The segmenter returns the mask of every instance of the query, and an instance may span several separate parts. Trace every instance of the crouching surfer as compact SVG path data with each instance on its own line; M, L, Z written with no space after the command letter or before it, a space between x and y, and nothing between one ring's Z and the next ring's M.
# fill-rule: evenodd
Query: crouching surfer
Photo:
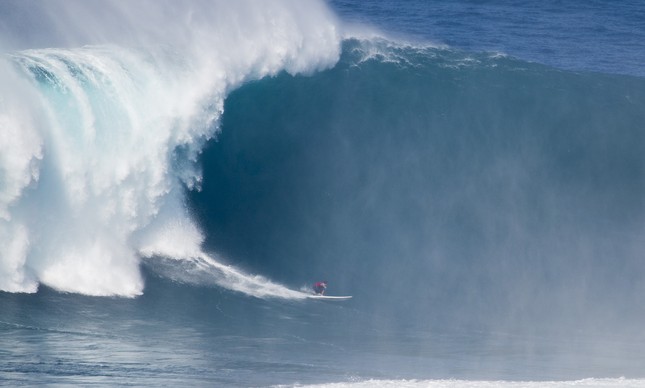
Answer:
M324 295L324 293L327 287L327 281L322 281L315 283L313 286L313 290L316 295Z

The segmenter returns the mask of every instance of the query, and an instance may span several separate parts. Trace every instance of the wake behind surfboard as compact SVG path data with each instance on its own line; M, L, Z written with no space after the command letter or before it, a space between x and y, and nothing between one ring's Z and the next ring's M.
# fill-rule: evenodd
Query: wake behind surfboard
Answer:
M308 295L307 297L308 299L327 300L338 301L351 299L353 297L351 296L336 296L316 295Z

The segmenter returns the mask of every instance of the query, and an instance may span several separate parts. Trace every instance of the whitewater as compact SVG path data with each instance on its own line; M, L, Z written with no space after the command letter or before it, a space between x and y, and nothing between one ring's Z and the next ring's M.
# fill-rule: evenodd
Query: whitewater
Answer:
M155 256L194 260L206 265L221 279L218 284L257 296L303 297L299 293L228 267L201 250L202 233L185 206L184 191L199 189L201 178L197 158L206 141L216 136L225 98L230 91L247 82L286 71L290 74L306 74L333 66L339 57L341 32L333 14L320 2L287 1L265 4L246 1L233 5L223 2L160 3L145 1L134 4L112 1L99 4L80 2L51 2L40 5L44 14L69 15L54 21L65 25L66 34L62 41L47 42L63 48L40 48L4 52L1 65L0 134L0 290L35 293L41 283L61 291L97 295L137 296L143 292L144 284L140 272L141 258ZM112 15L112 22L95 24L75 15L96 12ZM134 16L146 14L145 20Z
M483 381L457 380L428 380L424 381L416 380L372 380L350 383L339 383L308 385L296 385L293 387L324 388L360 388L365 387L386 388L395 387L402 388L449 388L453 387L476 388L532 388L543 387L562 388L571 387L594 388L603 388L616 387L635 388L645 386L645 380L619 378L615 379L598 379L590 378L581 380L569 381ZM286 386L274 386L277 387L288 387Z

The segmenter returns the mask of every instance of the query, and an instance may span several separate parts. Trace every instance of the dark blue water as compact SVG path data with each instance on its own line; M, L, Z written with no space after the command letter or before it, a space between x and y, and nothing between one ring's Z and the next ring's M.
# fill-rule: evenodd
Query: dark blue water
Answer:
M473 52L485 51L505 53L522 59L576 71L582 70L643 76L643 64L645 60L645 11L640 1L546 1L542 2L524 1L422 1L410 0L398 1L378 0L363 4L351 1L335 0L330 3L346 20L365 22L389 32L400 34L411 39L426 40Z
M242 39L213 56L175 56L174 38L160 43L161 51L146 51L138 39L133 52L109 46L75 51L25 52L24 47L42 48L59 37L33 31L21 37L15 22L49 14L46 6L32 10L5 3L1 27L15 73L4 67L0 99L0 195L0 259L0 385L197 386L260 386L329 383L393 385L434 386L442 379L457 379L456 385L510 384L514 380L555 381L600 378L579 383L604 386L642 386L645 366L642 295L645 290L645 151L644 6L636 2L386 2L332 1L329 6L343 22L375 26L392 38L346 38L340 43L338 59L325 68L291 71L295 58L270 73L271 49L247 70L234 51L248 48ZM284 293L326 278L330 295L354 295L347 303L319 302ZM196 87L208 83L214 90L197 108L165 96L193 97L178 85L187 79ZM148 225L168 227L163 218L177 219L178 228L160 234L170 247L147 250ZM6 97L16 89L16 101L57 107L56 113L30 118ZM196 233L202 237L200 260L186 259ZM104 11L105 3L78 3L65 10ZM186 7L209 12L229 5L195 2ZM121 28L115 23L94 38L102 44ZM65 19L59 13L41 26L43 32ZM282 33L276 34L274 47L289 47ZM322 23L305 11L296 15L312 24ZM264 294L264 278L281 285ZM238 273L208 263L204 257L224 263ZM200 131L202 115L217 118ZM172 15L173 5L164 3L156 9ZM36 87L29 92L17 78L29 80ZM127 6L106 7L118 17ZM200 74L201 59L215 70ZM258 20L284 14L280 7ZM170 119L149 106L171 110ZM34 136L11 142L33 128ZM231 7L240 18L249 9ZM209 83L211 73L227 81ZM32 277L40 288L29 293ZM126 255L136 252L134 267ZM31 148L42 143L42 155Z

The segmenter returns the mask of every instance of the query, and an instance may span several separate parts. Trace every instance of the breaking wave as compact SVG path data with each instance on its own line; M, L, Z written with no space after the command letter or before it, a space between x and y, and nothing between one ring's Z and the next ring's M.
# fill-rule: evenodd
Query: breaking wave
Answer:
M267 286L267 282L221 266L201 252L202 233L184 206L184 190L200 188L201 172L195 161L206 141L215 136L227 93L246 82L285 71L292 74L313 72L334 65L340 53L340 36L335 18L321 1L284 1L267 3L194 1L189 3L143 1L134 3L102 2L43 2L29 12L16 12L24 3L4 3L8 15L38 15L45 19L25 37L9 34L3 45L20 49L5 52L0 61L0 279L0 289L12 292L35 292L40 282L62 291L98 295L140 295L144 286L140 270L140 257L153 255L200 258L197 263L222 270L224 285L256 295L281 294L267 290L258 293L232 284L249 283L254 288Z

